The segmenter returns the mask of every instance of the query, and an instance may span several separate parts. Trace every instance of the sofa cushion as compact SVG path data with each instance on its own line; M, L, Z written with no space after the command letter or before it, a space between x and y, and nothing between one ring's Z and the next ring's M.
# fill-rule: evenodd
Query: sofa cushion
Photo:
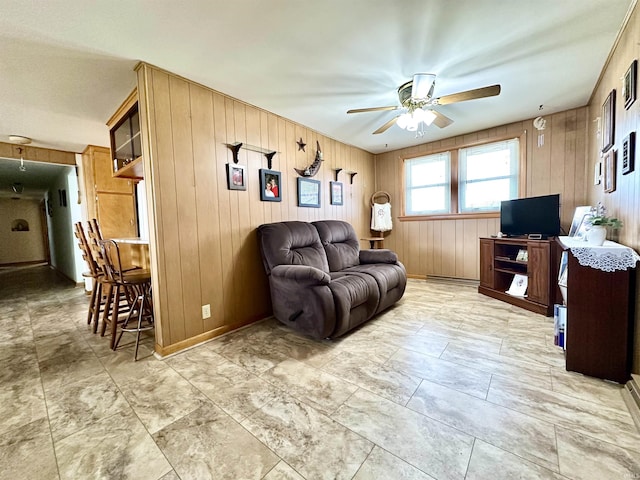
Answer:
M307 222L289 221L262 225L258 227L258 235L263 261L267 275L271 275L271 269L278 265L305 265L314 267L324 272L329 272L326 254L319 237L317 229L311 224Z
M359 265L359 253L360 249L359 242L354 229L349 223L343 221L333 220L319 221L313 222L326 253L330 272L340 271L355 265Z

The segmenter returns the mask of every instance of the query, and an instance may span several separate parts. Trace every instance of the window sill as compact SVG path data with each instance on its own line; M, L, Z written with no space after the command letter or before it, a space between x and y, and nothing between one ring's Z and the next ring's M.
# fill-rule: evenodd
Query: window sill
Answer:
M458 220L473 219L496 218L500 218L500 211L494 212L470 213L466 213L423 215L399 216L398 221L421 221L444 220Z

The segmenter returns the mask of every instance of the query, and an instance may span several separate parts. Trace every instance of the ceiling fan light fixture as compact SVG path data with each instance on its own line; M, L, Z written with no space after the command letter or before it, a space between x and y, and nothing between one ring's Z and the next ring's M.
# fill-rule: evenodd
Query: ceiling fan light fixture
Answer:
M411 98L415 100L423 100L430 97L432 94L436 76L435 74L423 73L418 73L413 76Z
M409 131L416 131L422 122L428 126L432 124L436 117L436 114L430 110L425 110L418 108L411 113L407 112L399 116L396 123L400 127Z

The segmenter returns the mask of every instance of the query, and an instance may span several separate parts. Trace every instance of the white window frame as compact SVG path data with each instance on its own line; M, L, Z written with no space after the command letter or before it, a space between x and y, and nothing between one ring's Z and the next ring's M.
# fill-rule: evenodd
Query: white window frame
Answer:
M449 151L412 158L404 160L405 180L405 211L407 215L421 215L444 214L450 213L451 185L451 155ZM412 203L412 195L415 191L435 187L445 187L445 200L443 209L414 210ZM433 182L428 179L424 179L420 184L413 185L414 167L420 166L426 163L435 163L438 162L445 162L445 182Z
M518 198L519 176L519 143L518 139L509 139L500 141L487 143L480 145L462 148L458 149L458 171L459 175L458 184L458 213L472 213L496 211L500 209L500 201ZM480 154L501 151L508 150L510 153L510 170L508 175L503 175L473 180L468 181L466 176L467 170L467 160L471 154ZM466 208L465 205L467 186L468 184L488 182L509 179L509 194L508 198L499 198L494 206L471 208Z

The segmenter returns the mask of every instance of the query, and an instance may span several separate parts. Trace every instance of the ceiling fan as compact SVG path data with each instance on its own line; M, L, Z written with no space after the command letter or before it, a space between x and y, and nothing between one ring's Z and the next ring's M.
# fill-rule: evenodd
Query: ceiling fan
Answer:
M424 124L428 126L432 123L441 128L445 127L453 123L451 119L433 109L435 106L500 95L501 85L494 85L460 92L435 98L433 97L436 75L427 73L418 73L413 76L413 79L405 83L398 88L399 106L392 106L374 107L348 110L347 114L380 111L389 111L403 109L407 111L396 116L377 129L373 134L379 134L384 132L393 125L397 123L400 127L410 131L417 131L418 135L424 135ZM418 130L422 125L422 131Z

